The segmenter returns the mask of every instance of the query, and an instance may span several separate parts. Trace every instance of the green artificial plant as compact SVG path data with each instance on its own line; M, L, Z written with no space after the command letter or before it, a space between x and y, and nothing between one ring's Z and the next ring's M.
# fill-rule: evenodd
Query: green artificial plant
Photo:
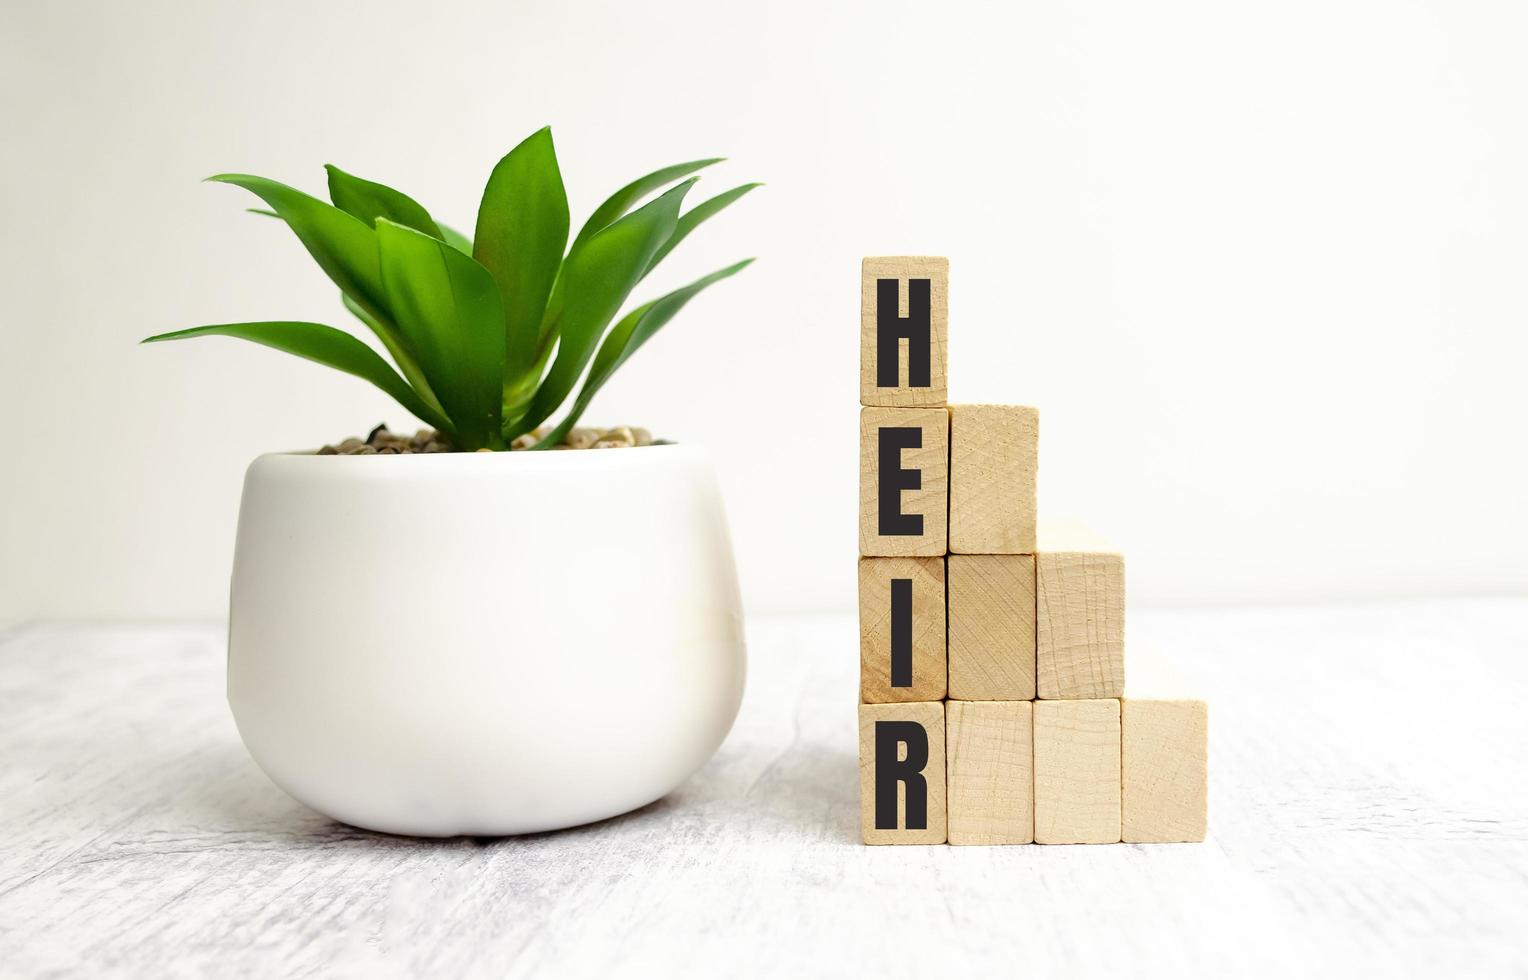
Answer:
M209 179L242 187L263 198L270 215L284 221L342 293L343 304L378 338L398 370L365 343L343 330L313 322L275 321L207 325L149 337L146 342L212 335L237 337L296 354L370 381L463 450L505 449L518 437L540 429L583 381L564 418L532 446L540 450L557 444L578 420L597 391L630 356L702 289L745 268L753 259L742 260L616 317L632 291L693 229L759 184L743 184L682 212L682 200L698 178L690 175L720 159L698 160L662 168L626 184L597 208L569 244L570 214L549 127L516 145L495 167L485 187L472 240L435 221L423 206L401 192L327 166L330 204L263 177L226 173Z

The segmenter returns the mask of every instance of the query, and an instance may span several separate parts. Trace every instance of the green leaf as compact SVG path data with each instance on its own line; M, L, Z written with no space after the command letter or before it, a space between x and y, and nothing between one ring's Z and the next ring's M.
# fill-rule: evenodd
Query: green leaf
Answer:
M341 293L342 302L348 311L363 323L374 330L376 329L376 321L365 309L347 294Z
M302 357L369 381L391 396L408 411L435 428L451 433L449 421L432 410L404 380L372 349L348 333L323 324L295 321L266 321L202 326L153 336L142 341L148 343L202 336L226 336L247 340Z
M330 279L369 315L367 322L392 356L406 379L418 390L427 394L431 389L411 349L388 308L382 283L374 228L350 214L281 183L252 175L222 174L207 180L241 186L262 198L290 228Z
M611 329L593 360L583 386L567 417L533 448L544 449L557 445L583 414L593 397L626 360L684 307L690 299L709 286L733 275L750 265L755 260L750 258L712 273L690 284L633 310Z
M677 164L662 168L637 179L618 190L601 204L584 224L574 242L575 248L628 212L637 201L673 181L709 166L722 162L725 158L711 158Z
M563 268L566 301L560 317L560 338L557 356L522 418L512 427L515 434L529 431L546 419L568 395L588 361L603 332L647 268L656 250L673 234L683 197L694 183L694 177L616 221L571 252Z
M503 311L496 283L488 270L442 241L383 218L378 220L377 233L382 277L388 301L431 386L453 423L457 444L461 449L502 448L501 428L502 382L504 362Z
M385 318L386 312L374 233L371 227L348 213L281 183L252 175L222 174L207 179L240 186L262 198L293 231L318 264L342 291L357 299L368 311Z
M505 315L503 331L506 350L504 383L508 392L528 373L537 356L540 325L562 261L569 231L568 205L549 127L542 128L510 151L495 167L485 187L477 219L473 257L491 272L497 283Z
M503 425L506 432L514 431L508 438L519 434L518 423L523 417L532 400L536 394L555 349L553 345L547 345L542 350L529 370L516 382L506 381L504 392L504 412Z
M401 347L401 333L389 328L384 328L383 324L347 294L341 293L342 302L348 311L369 328L381 341L396 363L409 365L410 369L405 371L409 384L438 416L445 416L445 411L416 361Z
M725 158L711 158L672 165L645 175L621 188L602 203L584 224L569 250L564 267L589 239L625 214L635 203L654 191L679 178L722 161ZM544 357L560 333L566 285L562 275L556 281L538 332L537 347L538 359Z
M444 223L436 222L436 226L440 233L439 237L454 248L467 255L472 255L472 240L465 235ZM248 213L279 219L282 217L274 211L263 208L246 208Z
M379 217L412 228L437 239L443 239L443 234L424 207L408 196L388 186L353 176L332 165L326 165L330 198L337 208L373 227Z
M648 273L660 263L667 254L702 223L721 211L735 201L762 184L753 182L731 189L705 201L680 216L674 232L654 256L648 267Z
M444 242L466 255L472 255L473 249L472 241L460 232L442 223L438 223Z
M222 175L208 179L243 186L270 202L276 210L252 208L248 211L284 220L339 288L346 307L376 335L410 384L438 418L445 413L402 330L393 322L382 287L374 229L355 216L279 183L246 175ZM350 176L334 170L330 174L341 173L341 183Z

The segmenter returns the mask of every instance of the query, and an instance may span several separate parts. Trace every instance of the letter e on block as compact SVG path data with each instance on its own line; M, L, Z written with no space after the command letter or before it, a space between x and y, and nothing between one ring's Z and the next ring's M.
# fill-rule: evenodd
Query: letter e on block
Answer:
M867 556L938 556L945 555L948 537L948 412L945 408L921 409L863 408L861 414L860 553Z
M897 704L861 704L859 714L860 740L861 824L865 844L941 844L946 842L946 755L945 706L941 701Z
M896 407L929 407L945 405L947 398L946 364L948 321L947 313L948 259L940 257L866 257L862 264L861 404L865 406Z

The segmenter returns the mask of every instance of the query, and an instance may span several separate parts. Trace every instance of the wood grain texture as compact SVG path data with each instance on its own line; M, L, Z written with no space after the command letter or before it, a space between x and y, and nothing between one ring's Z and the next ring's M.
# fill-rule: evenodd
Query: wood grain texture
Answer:
M945 559L935 558L860 558L858 570L860 640L860 701L870 703L943 700L947 692L946 619L946 586ZM910 602L909 633L912 669L911 686L893 686L891 673L894 626L892 592L894 579L909 582Z
M951 405L950 410L950 552L968 554L1034 554L1036 547L1036 487L1038 452L1038 411L1032 407L999 405Z
M1033 555L952 555L947 559L949 692L951 698L975 701L1032 700L1036 693L1036 575Z
M568 831L520 838L423 841L368 833L329 821L291 800L265 778L241 747L224 698L224 626L25 625L0 635L0 971L8 977L646 977L711 980L720 968L765 977L1010 976L1014 971L1095 980L1203 977L1510 977L1523 975L1522 910L1528 906L1528 779L1528 737L1522 707L1528 697L1528 599L1458 600L1281 608L1133 611L1132 658L1144 642L1163 647L1212 707L1210 838L1201 846L867 848L860 842L856 750L857 625L853 614L749 618L749 684L738 721L716 757L668 798L623 817ZM1440 650L1457 676L1492 679L1466 698L1438 695ZM892 943L851 938L885 936L886 922L913 922Z
M947 398L948 260L942 257L885 257L865 257L862 264L861 299L861 358L860 401L863 406L906 407L944 406ZM930 312L928 357L929 367L929 387L909 386L910 340L900 338L896 387L882 387L877 384L879 363L877 319L878 302L878 281L892 278L898 283L896 315L905 318L909 313L909 279L925 279L929 281Z
M951 701L946 704L948 842L953 845L998 845L1031 843L1034 839L1033 779L1033 711L1029 701Z
M1122 839L1128 843L1159 843L1203 841L1207 831L1208 779L1208 708L1203 700L1126 699L1121 702Z
M943 556L948 548L948 413L946 409L865 408L861 410L860 435L860 551L863 556ZM884 429L916 430L918 448L898 448L895 459L888 456L888 466L898 467L897 479L907 481L892 492L883 515L881 487L882 471L881 447ZM898 513L921 520L921 534L882 533L884 519L895 518Z
M1043 699L1119 698L1124 692L1126 674L1125 651L1125 577L1123 556L1080 525L1045 522L1040 527L1036 562L1037 584L1037 695Z
M860 759L861 833L865 844L943 844L947 838L945 708L941 701L898 704L861 704L859 713ZM920 727L923 733L921 747L926 749L926 764L919 768L917 777L926 792L926 804L922 826L910 826L908 806L909 780L895 780L895 827L877 827L875 802L879 780L885 780L884 760L878 755L878 746L885 746L878 733L880 725L909 723ZM897 749L897 759L907 760L909 748L905 744Z
M1083 843L1118 843L1121 839L1121 726L1120 703L1117 699L1034 701L1035 841L1046 844Z

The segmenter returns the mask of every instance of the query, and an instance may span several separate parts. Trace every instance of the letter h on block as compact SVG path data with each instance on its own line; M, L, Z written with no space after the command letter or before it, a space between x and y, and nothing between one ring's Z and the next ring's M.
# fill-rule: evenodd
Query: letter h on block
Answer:
M932 407L946 404L947 302L948 260L941 257L866 257L862 265L861 380L861 405L884 407Z

